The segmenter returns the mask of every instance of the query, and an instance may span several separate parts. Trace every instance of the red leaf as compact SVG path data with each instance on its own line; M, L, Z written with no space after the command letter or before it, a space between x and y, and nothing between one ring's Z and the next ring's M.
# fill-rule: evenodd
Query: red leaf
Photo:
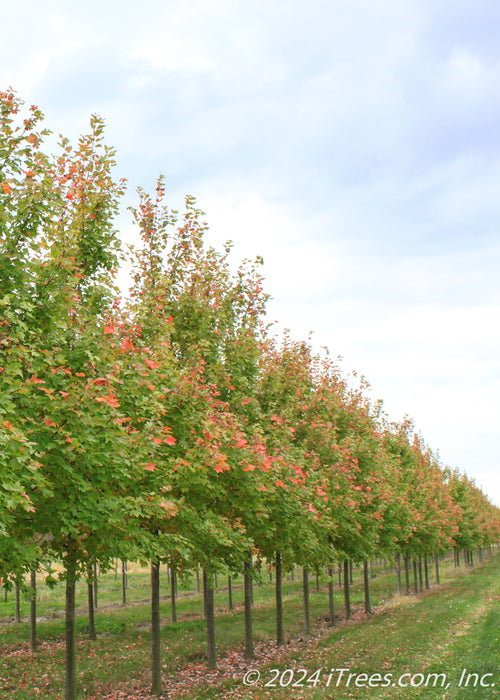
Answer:
M144 469L149 471L154 472L156 468L156 465L153 463L149 462L145 465Z
M96 398L96 401L109 403L108 404L113 407L118 407L119 405L118 399L117 399L115 395L110 392L105 396Z
M161 367L161 363L159 362L147 359L145 361L148 367L152 369L157 368Z
M28 381L32 382L36 384L43 384L47 383L45 381L40 379L35 375L28 380Z
M115 334L116 332L115 326L110 324L104 327L104 334Z
M169 445L171 446L175 444L177 442L176 438L172 436L168 436L168 437L164 439L164 442Z

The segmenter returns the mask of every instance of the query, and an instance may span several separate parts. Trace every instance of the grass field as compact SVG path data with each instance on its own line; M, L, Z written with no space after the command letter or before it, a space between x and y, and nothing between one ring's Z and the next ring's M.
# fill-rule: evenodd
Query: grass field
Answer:
M316 700L330 698L418 698L439 699L500 697L500 558L498 554L476 569L454 568L450 562L441 565L442 585L416 596L397 597L395 574L378 565L370 587L375 614L367 618L363 613L362 571L355 570L352 593L353 619L347 623L340 617L334 629L327 625L328 603L325 578L318 593L311 580L311 619L317 621L310 639L302 636L301 582L286 580L284 587L286 645L278 650L274 644L274 588L266 582L254 587L254 637L256 644L256 661L246 663L242 657L243 637L243 595L241 578L233 582L234 611L228 611L226 581L219 576L216 628L219 671L208 674L204 671L205 635L201 595L196 593L194 579L179 582L177 607L178 623L171 624L167 580L163 580L162 621L162 670L166 697L205 698L310 698ZM77 602L81 607L77 622L79 686L82 698L147 698L150 672L149 572L131 564L129 571L126 607L121 604L120 576L111 572L99 578L99 605L96 615L97 640L86 640L86 586L80 585ZM32 698L61 698L64 681L64 620L61 616L65 591L61 585L52 590L39 586L38 603L40 649L35 655L29 652L29 623L14 624L13 592L6 603L0 603L0 698L18 700ZM260 681L246 688L242 680L249 669L261 673ZM337 611L342 615L342 592L336 586ZM23 603L24 620L28 614L28 603Z

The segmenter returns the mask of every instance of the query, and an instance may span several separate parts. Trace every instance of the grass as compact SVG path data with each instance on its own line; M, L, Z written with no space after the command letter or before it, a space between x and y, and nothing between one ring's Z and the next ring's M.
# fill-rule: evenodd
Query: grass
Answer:
M371 580L372 603L378 610L375 616L344 624L316 639L300 642L302 626L301 583L297 580L284 583L286 645L278 654L279 661L260 667L262 683L246 689L241 682L245 669L239 667L236 678L214 688L202 686L190 693L186 690L182 696L193 698L287 698L291 695L319 699L332 697L375 698L493 698L500 687L497 663L499 656L499 633L500 559L498 555L475 570L456 569L449 563L441 567L442 585L418 596L395 598L395 575L381 567L375 569L377 576ZM87 619L82 613L77 620L79 685L82 698L100 698L120 688L135 693L149 688L150 651L149 602L149 572L131 564L126 606L121 605L120 577L111 572L99 578L99 607L96 613L97 640L86 640ZM23 700L39 697L52 699L61 698L64 681L64 620L60 616L64 595L62 586L51 590L39 587L38 611L45 618L37 624L41 648L36 654L29 653L29 624L5 622L13 616L13 595L0 606L0 650L0 698ZM205 659L205 624L201 615L202 601L193 580L180 583L177 604L178 623L171 624L167 585L163 583L161 610L162 626L162 665L166 689L185 669L202 669ZM393 673L393 679L404 673L448 673L451 688L367 688L355 687L335 686L338 674L332 676L330 688L324 688L330 669L345 667L358 674ZM218 657L228 657L243 644L243 594L239 578L233 587L234 611L227 610L227 590L216 595L217 611L216 628ZM272 650L275 631L273 586L265 583L254 588L254 640ZM264 683L272 678L270 668L292 668L305 668L310 675L320 667L324 675L301 688L264 687ZM462 668L481 677L488 673L496 674L498 688L457 688ZM326 580L322 580L319 594L311 580L311 620L323 621L327 613ZM356 570L352 596L353 611L363 605L362 572ZM81 585L78 600L83 613L86 602L86 587ZM336 606L341 611L342 594L336 587ZM484 679L494 683L495 676ZM219 577L219 586L226 583Z

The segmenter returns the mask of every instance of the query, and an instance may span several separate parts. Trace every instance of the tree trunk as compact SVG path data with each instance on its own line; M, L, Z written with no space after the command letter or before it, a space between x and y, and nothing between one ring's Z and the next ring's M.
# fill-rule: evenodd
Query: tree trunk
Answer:
M206 605L206 618L207 640L207 669L212 670L216 668L215 624L214 591L213 574L204 570L203 575Z
M159 696L162 692L161 667L160 632L160 562L156 560L151 562L151 616L152 638L152 682L151 693Z
M410 580L409 563L409 559L408 555L405 555L404 559L405 573L405 577L406 595L409 596L410 594Z
M428 564L427 555L425 555L424 558L424 571L425 587L426 589L430 589L429 579Z
M344 595L345 607L346 619L350 619L351 615L350 597L349 584L349 560L344 560L343 570L344 590Z
M252 628L252 580L251 578L252 562L251 556L244 564L244 608L245 630L245 659L254 659L253 633Z
M177 577L176 570L171 567L170 585L171 601L171 619L172 623L177 623L176 604L176 587Z
M199 571L199 567L197 564L196 573L196 592L199 593L200 591L200 578Z
M440 584L439 567L439 555L436 554L435 557L435 568L436 582L438 586Z
M335 623L334 598L334 581L333 583L334 570L331 566L328 571L329 579L328 585L329 601L329 620L332 625Z
M399 552L396 555L396 567L397 583L397 587L398 595L402 594L401 570L401 556Z
M233 604L232 591L232 579L231 575L228 575L228 603L229 609L231 612L234 608Z
M276 607L277 647L282 646L284 642L283 623L283 611L282 588L282 560L280 552L276 552L276 579L275 583L276 601Z
M368 561L365 561L363 566L364 584L365 614L371 614L371 609L369 589L369 566Z
M94 563L93 566L94 577L93 582L94 609L97 610L98 608L98 570L97 563Z
M414 588L415 594L418 594L419 590L418 585L418 569L417 562L416 558L413 558L413 562L414 582Z
M122 560L122 575L121 584L122 600L122 604L125 605L126 603L127 575L127 565L126 561Z
M419 587L420 591L422 591L424 587L423 582L423 574L422 559L420 556L418 559L418 563L419 583Z
M76 700L76 650L75 627L75 603L76 581L76 562L69 556L66 571L66 598L65 621L65 700Z
M87 587L88 609L88 631L89 639L94 640L96 639L95 623L94 606L94 589L92 577L92 571L89 571L88 574Z
M15 622L20 624L22 620L21 616L20 595L20 588L17 580L16 579L15 586Z
M38 646L37 637L37 594L36 573L36 569L31 569L30 579L31 589L30 614L30 648L33 653L37 651Z
M319 593L320 591L320 579L319 572L317 569L316 574L316 592Z
M349 576L350 584L352 587L353 583L353 562L351 561L349 561Z
M303 629L304 635L310 635L310 622L309 599L309 575L308 571L304 566L303 571Z

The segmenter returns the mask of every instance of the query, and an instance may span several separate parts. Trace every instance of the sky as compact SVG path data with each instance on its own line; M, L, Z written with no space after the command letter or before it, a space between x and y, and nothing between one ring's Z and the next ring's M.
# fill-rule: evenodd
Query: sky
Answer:
M271 296L268 315L298 339L306 339L312 330L312 343L342 357L343 368L366 376L373 400L382 399L389 418L399 421L408 413L425 440L447 466L465 471L500 507L499 449L500 403L500 194L500 3L496 0L205 0L86 1L26 0L21 4L0 0L0 17L4 28L0 50L0 90L12 86L22 99L41 108L51 131L74 139L87 130L90 115L97 112L106 122L106 142L117 149L117 175L127 177L128 189L120 224L126 238L134 235L125 207L136 202L138 185L152 192L159 173L166 177L169 207L182 209L184 194L195 195L210 227L208 239L217 246L232 239L235 265L244 257L264 257L265 288Z

